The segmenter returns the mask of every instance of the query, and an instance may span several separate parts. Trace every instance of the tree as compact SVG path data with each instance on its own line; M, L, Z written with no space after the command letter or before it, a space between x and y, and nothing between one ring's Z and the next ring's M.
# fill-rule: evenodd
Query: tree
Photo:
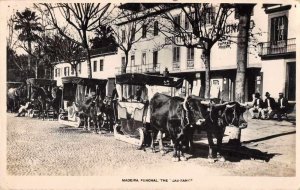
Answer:
M38 37L37 33L43 31L43 30L39 22L39 18L40 19L36 14L36 13L29 10L30 9L25 9L25 11L20 13L21 12L16 12L15 19L14 17L14 22L16 23L14 28L19 31L20 31L18 38L20 41L28 43L27 44L27 51L29 55L28 58L28 70L32 69L31 68L31 60L32 46L32 42L36 41Z
M119 22L117 23L112 27L114 36L115 36L116 41L120 50L124 52L125 56L125 60L126 61L122 62L121 69L121 73L126 73L126 69L129 61L129 53L132 49L135 44L145 37L142 33L142 35L137 35L141 33L141 31L147 33L150 27L149 25L150 23L150 19L149 17L141 19L139 18L141 15L140 13L132 11L130 11L124 8L119 8L119 11L117 19L115 19Z
M237 64L236 83L235 100L239 102L245 102L245 90L246 72L247 64L248 56L247 58L248 53L249 31L250 28L251 14L255 5L256 4L236 4L235 7L236 11L238 15L239 23L239 30L237 38Z
M96 37L92 38L90 41L92 44L91 49L103 48L104 47L115 47L116 50L118 45L115 38L113 34L113 31L111 27L112 26L102 25L100 27L96 29L95 33Z
M109 8L111 4L106 4L102 6L100 3L94 4L96 3L65 3L51 4L43 3L39 4L45 7L49 15L51 23L58 32L63 36L73 42L76 43L84 48L86 55L87 61L88 77L92 78L91 64L91 60L89 42L89 32L95 31L99 26L104 25L110 20L108 16L110 13ZM69 37L68 33L74 33L74 31L79 35L76 37ZM57 22L63 17L64 22ZM70 30L66 34L66 29Z
M249 32L250 26L251 14L255 5L256 4L235 4L235 11L237 12L239 21L239 30L237 38L237 64L236 81L235 100L239 102L245 102L245 92L246 74L247 64L248 56L247 58L248 52ZM242 129L236 128L232 131L232 133L229 142L231 144L238 147L240 146L241 130Z
M170 6L174 6L178 9L171 11L165 11L161 14L162 20L160 23L160 31L174 44L178 46L185 46L183 47L202 49L202 53L201 58L203 60L205 67L205 98L210 98L210 62L211 50L213 46L216 42L220 40L225 33L225 30L227 19L233 11L230 4L224 4L224 3L216 5L205 3L188 3L190 4L169 5L165 5L165 4L158 6L159 11L166 9ZM185 23L183 26L181 23L181 16L185 17Z

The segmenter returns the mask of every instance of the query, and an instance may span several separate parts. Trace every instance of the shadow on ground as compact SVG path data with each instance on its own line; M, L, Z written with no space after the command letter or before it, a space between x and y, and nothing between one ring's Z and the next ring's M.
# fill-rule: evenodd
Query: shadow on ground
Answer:
M280 155L281 154L273 153L263 152L257 149L249 148L245 146L242 146L238 148L235 148L230 145L226 144L223 144L221 152L221 156L222 154L226 160L226 161L235 162L239 162L242 160L259 160L263 161L268 162L276 155ZM208 154L208 145L206 144L195 144L195 150L191 157L188 158L190 159L199 158L197 157L207 158Z

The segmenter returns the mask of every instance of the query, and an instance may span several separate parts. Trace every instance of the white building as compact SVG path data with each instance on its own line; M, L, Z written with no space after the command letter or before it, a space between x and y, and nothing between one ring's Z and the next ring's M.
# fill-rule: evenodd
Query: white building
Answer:
M263 94L268 91L276 99L279 92L284 92L287 96L289 100L295 100L295 53L296 47L295 43L297 23L296 10L295 5L267 5L257 4L254 8L251 20L251 34L253 34L248 50L248 62L246 76L246 100L251 100L251 95L256 92ZM154 20L148 27L153 28L150 30L142 30L137 34L143 36L141 40L135 44L129 54L127 69L126 73L140 73L163 74L166 68L171 76L184 77L189 81L182 90L184 94L194 94L203 96L204 92L205 78L205 70L203 62L201 58L202 53L202 49L190 49L185 47L173 45L158 29L160 18L157 14ZM219 98L225 100L234 100L236 70L237 58L237 45L229 41L224 41L215 43L211 51L211 95L215 95L216 90ZM115 74L120 74L121 63L125 61L125 54L119 49L117 53L113 53L93 55L92 64L93 78L109 78L112 85ZM233 13L229 18L226 29L228 35L229 33L233 42L238 32L238 20ZM125 4L120 7L133 11L151 10L157 4L138 4ZM60 85L59 78L71 74L67 68L69 64L63 63L56 66L58 74L54 75ZM178 20L182 27L188 27L185 16L177 14L176 10L171 10ZM87 77L86 62L82 62L79 76L83 77Z
M91 50L91 63L92 77L98 79L108 79L108 83L106 91L110 95L113 88L115 75L116 71L115 69L120 66L120 60L121 60L120 56L116 51L111 48L98 48L100 49ZM63 62L54 66L54 79L57 80L57 84L58 86L62 85L62 81L61 79L62 77L71 76L76 76L76 73L74 69L72 69L71 65L68 63ZM88 77L87 66L87 61L86 61L79 63L77 66L77 76L80 77L86 78Z
M296 40L297 32L299 29L299 23L297 15L299 11L295 5L286 5L276 4L270 5L266 4L261 8L264 12L264 19L258 17L257 19L262 21L260 26L265 33L261 38L259 46L259 54L262 67L261 68L261 93L269 92L275 98L277 98L279 92L283 92L289 101L295 101L296 95Z

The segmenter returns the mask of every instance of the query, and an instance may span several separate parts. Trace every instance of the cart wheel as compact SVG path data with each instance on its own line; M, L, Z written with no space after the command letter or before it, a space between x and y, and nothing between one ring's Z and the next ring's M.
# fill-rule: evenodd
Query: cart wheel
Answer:
M75 119L77 129L78 128L80 128L82 122L80 118L81 117L76 116Z
M141 128L136 129L138 130L139 136L139 141L138 146L142 146L144 142L145 137L144 132L145 131Z
M59 114L58 116L58 120L63 120L63 114Z

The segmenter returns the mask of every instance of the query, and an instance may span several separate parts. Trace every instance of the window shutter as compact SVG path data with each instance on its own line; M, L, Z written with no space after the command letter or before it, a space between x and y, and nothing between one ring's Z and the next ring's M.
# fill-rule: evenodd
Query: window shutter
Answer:
M284 32L283 37L284 40L287 40L288 36L288 20L287 16L284 16L283 19L284 30L283 28L284 31L282 32Z

